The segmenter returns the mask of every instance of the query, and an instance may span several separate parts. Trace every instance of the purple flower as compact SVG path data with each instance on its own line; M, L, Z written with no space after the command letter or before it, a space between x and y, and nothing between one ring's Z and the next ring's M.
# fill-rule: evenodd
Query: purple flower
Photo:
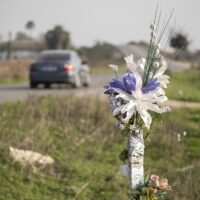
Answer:
M135 91L136 81L134 74L130 73L126 73L123 78L123 84L125 88L125 91L130 94L131 94L132 91Z
M123 81L118 80L113 78L111 82L106 86L105 85L105 89L106 89L104 93L107 94L111 94L113 92L112 88L115 88L123 90L130 94L131 94L132 91L135 91L136 80L133 74L131 73L126 73L123 77Z
M136 79L133 73L128 72L123 76L123 80L121 81L117 79L112 79L112 81L107 85L105 87L106 90L103 92L106 94L110 94L114 92L112 88L115 88L123 90L129 94L131 94L133 90L134 91L135 91L136 83ZM148 92L156 89L160 85L157 81L157 79L152 79L148 81L146 86L142 87L142 92L144 93L148 93Z
M156 83L157 79L152 79L148 81L146 86L143 87L142 90L143 93L148 93L150 91L154 90L158 87L159 87L160 84L157 82Z

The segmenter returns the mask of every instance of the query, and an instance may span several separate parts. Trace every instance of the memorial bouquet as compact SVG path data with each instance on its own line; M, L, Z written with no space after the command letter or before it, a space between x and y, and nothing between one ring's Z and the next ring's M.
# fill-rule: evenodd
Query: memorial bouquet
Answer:
M165 90L169 81L169 76L165 75L165 72L167 68L167 63L162 55L160 41L171 17L171 15L159 38L157 38L157 29L158 23L155 16L154 23L150 25L151 37L146 58L142 58L136 62L134 60L134 56L132 55L125 57L127 67L127 71L120 80L117 65L108 65L114 70L116 77L111 80L105 87L104 93L108 96L114 117L117 119L117 126L128 135L128 148L122 151L119 158L124 161L128 160L128 165L124 165L122 170L129 179L129 183L131 191L131 199L139 199L143 198L153 200L159 199L165 195L167 191L171 190L171 189L166 178L159 179L159 177L155 175L148 176L144 181L143 159L144 161L144 146L143 131L144 129L149 130L152 123L152 113L162 113L170 111L170 108L163 104L168 100L165 94Z

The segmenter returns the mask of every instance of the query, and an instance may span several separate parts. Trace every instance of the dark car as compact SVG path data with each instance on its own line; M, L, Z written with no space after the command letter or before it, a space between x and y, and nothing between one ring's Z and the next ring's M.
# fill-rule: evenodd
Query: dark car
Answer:
M35 62L31 64L30 69L29 77L30 79L30 86L31 88L35 88L40 84L44 84L45 88L49 88L52 83L63 83L70 84L74 87L80 87L81 85L85 86L89 86L90 84L91 79L90 74L90 69L86 61L81 61L80 57L79 56L75 51L67 50L44 50L46 51L42 51Z

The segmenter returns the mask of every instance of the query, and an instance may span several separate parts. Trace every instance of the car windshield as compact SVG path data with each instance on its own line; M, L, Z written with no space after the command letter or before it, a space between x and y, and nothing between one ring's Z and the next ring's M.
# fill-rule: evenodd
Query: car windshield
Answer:
M37 60L40 61L49 61L53 62L62 61L66 61L70 60L70 54L43 54L39 56Z

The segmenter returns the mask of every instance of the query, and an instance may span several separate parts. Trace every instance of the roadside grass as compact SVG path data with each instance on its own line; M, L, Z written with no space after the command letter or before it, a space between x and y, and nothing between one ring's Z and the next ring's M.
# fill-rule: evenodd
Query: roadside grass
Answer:
M170 74L171 77L170 80L169 88L167 90L167 96L171 99L173 99L185 101L193 101L200 102L200 70L196 69L197 70L193 69L190 70L181 72L173 73Z
M28 79L25 77L21 78L23 77L16 77L14 78L13 78L9 79L11 78L0 79L0 85L4 85L15 84L19 83L28 82Z
M16 83L23 82L27 81L28 77L28 70L30 65L32 61L31 59L21 59L17 60L13 59L14 60L6 60L0 61L0 84L5 84Z
M119 170L119 165L122 164L118 159L118 155L122 149L126 146L126 136L121 134L114 126L114 120L106 102L101 102L98 98L94 99L73 97L55 97L50 96L37 99L32 97L25 102L7 103L0 106L0 200L6 200L26 199L31 200L47 200L51 199L60 200L124 200L128 199L127 194L127 180L120 175ZM200 188L199 189L200 175L199 169L200 165L199 157L200 135L200 110L194 109L185 109L183 110L174 110L170 113L163 115L161 119L156 121L153 125L150 137L146 142L145 169L146 173L155 173L168 178L174 190L168 199L196 200L199 198ZM46 155L52 156L56 161L55 165L39 171L39 173L34 173L30 167L22 167L19 163L13 162L9 155L9 146L36 151ZM181 134L181 141L177 143L177 133ZM183 137L182 132L187 130L187 135ZM186 168L192 165L191 169Z

